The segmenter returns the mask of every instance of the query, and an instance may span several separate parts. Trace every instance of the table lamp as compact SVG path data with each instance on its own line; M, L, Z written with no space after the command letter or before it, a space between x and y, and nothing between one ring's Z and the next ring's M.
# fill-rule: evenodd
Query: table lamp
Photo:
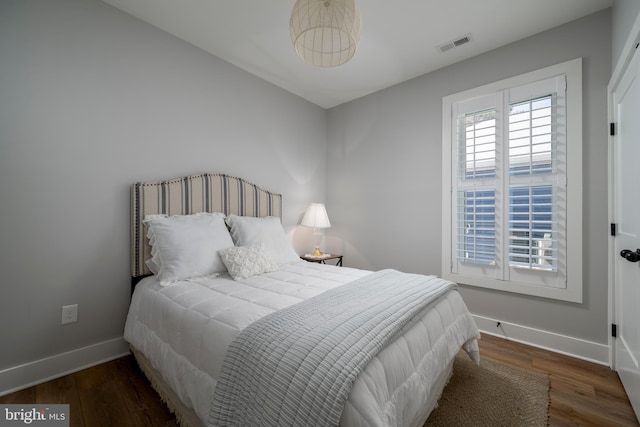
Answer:
M323 254L319 248L321 236L320 228L327 228L332 227L330 223L324 204L316 203L312 203L306 211L301 223L301 225L314 228L314 234L316 238L315 250L310 255L316 257L321 257Z

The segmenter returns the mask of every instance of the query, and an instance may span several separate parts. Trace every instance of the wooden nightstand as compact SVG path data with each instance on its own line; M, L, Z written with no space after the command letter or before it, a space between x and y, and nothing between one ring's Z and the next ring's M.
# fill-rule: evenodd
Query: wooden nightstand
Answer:
M343 255L339 255L333 254L332 255L328 255L320 257L314 257L307 255L303 255L299 257L304 260L309 262L313 262L325 264L327 260L337 260L335 265L338 266L342 266L343 259Z

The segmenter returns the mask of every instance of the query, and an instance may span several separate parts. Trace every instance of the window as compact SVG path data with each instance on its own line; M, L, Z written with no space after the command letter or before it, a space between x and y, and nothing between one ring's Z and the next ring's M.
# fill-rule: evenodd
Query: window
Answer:
M443 103L443 277L459 283L576 302L582 301L582 210L581 59L568 62L446 97Z

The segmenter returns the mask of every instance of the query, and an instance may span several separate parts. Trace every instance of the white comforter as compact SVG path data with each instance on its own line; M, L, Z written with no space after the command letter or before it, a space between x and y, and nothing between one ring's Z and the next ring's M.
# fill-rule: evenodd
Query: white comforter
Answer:
M125 339L146 357L187 407L192 407L205 426L213 392L226 349L238 332L262 316L316 295L326 290L367 275L370 271L301 262L281 265L279 271L236 281L225 275L215 278L179 282L163 288L153 277L144 279L136 286L125 328ZM423 422L425 401L434 401L432 390L439 375L448 367L462 345L477 362L477 328L458 292L453 291L432 310L406 327L403 334L371 361L354 385L342 417L341 424L352 426L414 425Z

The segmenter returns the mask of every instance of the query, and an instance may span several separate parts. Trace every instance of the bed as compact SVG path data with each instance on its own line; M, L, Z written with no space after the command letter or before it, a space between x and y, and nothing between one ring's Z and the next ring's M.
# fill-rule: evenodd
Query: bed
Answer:
M183 426L234 425L253 424L257 418L261 424L373 426L423 426L450 378L454 358L462 347L475 362L479 361L477 340L480 334L455 285L432 276L410 275L389 270L375 272L303 261L294 252L281 226L282 196L242 179L222 174L203 174L158 182L136 183L131 188L131 260L133 295L125 327L125 338L144 373ZM413 282L413 292L432 293L431 300L404 312L394 307L420 298L401 296L382 313L371 314L367 326L352 328L320 357L321 345L311 344L314 350L300 360L305 365L309 359L335 357L343 359L351 352L359 365L347 359L347 385L340 387L341 400L331 396L331 411L310 403L306 418L285 418L291 405L294 411L306 405L308 393L315 393L313 402L329 397L321 386L315 387L314 373L303 376L306 389L297 395L294 379L284 385L288 401L277 401L271 413L260 413L250 422L220 418L227 404L253 392L256 377L269 376L271 385L258 400L253 393L248 402L276 399L281 369L300 349L291 344L274 364L274 369L261 367L256 360L265 358L266 348L282 347L279 343L299 337L286 326L275 335L267 327L281 324L281 316L296 314L300 323L316 317L334 334L347 322L338 318L353 300L361 314L362 292L371 294L371 307L395 298L395 282ZM244 361L239 357L241 346L249 356L260 354L260 358ZM226 394L237 383L247 384L245 389ZM325 413L333 411L333 422L320 422ZM352 343L353 330L367 330ZM251 411L260 411L269 404L254 404ZM336 381L322 378L332 391ZM312 316L299 307L317 311ZM306 335L294 341L307 341ZM264 343L253 343L262 336ZM291 376L300 376L301 368Z

